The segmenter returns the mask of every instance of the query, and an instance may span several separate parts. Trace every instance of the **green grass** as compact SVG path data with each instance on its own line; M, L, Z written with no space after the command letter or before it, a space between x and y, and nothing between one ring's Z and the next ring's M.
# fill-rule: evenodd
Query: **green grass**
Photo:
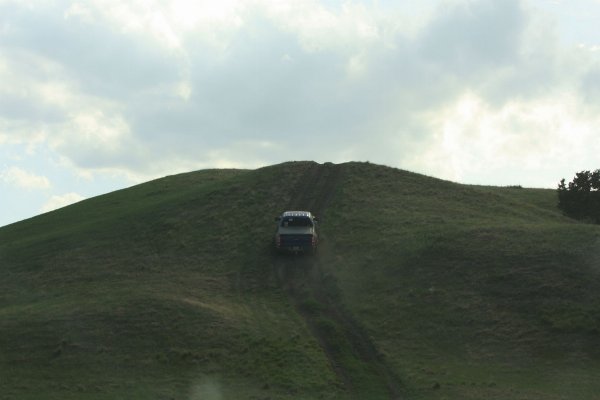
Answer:
M160 398L188 398L200 381L221 382L218 389L231 398L260 398L274 394L279 398L296 398L298 393L330 397L336 394L335 378L319 348L272 277L268 246L273 227L273 217L281 211L280 204L304 164L291 164L286 168L265 168L258 174L248 171L207 171L170 177L83 202L0 230L0 252L3 278L0 284L0 376L0 391L18 398Z
M269 249L274 217L286 207L298 179L311 163L294 162L255 170L208 170L172 176L102 196L0 229L0 394L6 399L292 399L345 398L347 394L305 321L276 280ZM331 289L373 340L386 363L402 382L406 399L595 399L600 391L600 289L599 226L576 223L557 212L555 190L489 187L460 185L374 164L350 163L342 165L342 180L323 219L319 262L331 277ZM320 302L309 298L298 308L317 316L319 327L345 352L348 348L335 323L319 316ZM380 382L357 380L354 384L377 399L386 397ZM359 378L364 370L348 353L346 368Z
M501 398L505 399L594 398L600 389L600 383L590 377L598 373L600 318L600 266L595 257L600 231L597 226L578 224L560 215L555 208L555 192L551 190L475 187L455 184L387 168L355 164L349 165L343 192L332 207L327 230L336 233L326 263L336 274L346 302L408 385L414 398ZM354 250L360 242L361 252Z

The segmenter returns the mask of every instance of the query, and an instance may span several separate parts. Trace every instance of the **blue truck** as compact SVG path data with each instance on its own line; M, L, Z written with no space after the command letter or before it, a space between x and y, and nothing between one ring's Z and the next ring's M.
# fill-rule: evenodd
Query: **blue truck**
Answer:
M315 254L318 245L317 222L317 218L308 211L285 211L280 216L275 218L277 222L277 227L274 240L275 248L281 252L308 253Z

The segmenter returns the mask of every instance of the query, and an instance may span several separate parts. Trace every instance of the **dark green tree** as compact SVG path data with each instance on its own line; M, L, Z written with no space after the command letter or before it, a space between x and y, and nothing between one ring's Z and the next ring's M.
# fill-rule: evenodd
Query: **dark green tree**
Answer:
M591 220L596 223L600 223L600 169L593 171L585 171L577 172L572 181L566 184L565 179L560 180L557 190L558 192L558 207L562 210L565 215L582 220Z

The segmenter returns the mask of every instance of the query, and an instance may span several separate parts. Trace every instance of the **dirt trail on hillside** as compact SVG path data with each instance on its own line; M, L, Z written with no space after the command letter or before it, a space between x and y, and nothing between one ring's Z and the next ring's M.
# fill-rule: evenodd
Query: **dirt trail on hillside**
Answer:
M330 363L331 367L350 395L361 395L354 378L359 376L364 380L371 380L386 388L387 394L383 397L391 399L400 399L400 382L388 367L365 331L342 304L335 279L326 269L317 256L295 256L279 255L273 257L273 267L279 282L286 292L297 311L304 319L309 329L322 348ZM325 224L324 212L332 199L341 178L341 167L330 163L320 165L315 163L309 166L297 183L286 210L308 210L317 215L321 224ZM364 392L364 384L360 384Z

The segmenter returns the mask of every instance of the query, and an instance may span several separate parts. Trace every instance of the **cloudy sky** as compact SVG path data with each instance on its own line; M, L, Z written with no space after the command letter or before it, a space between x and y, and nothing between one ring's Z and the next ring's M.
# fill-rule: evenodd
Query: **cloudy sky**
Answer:
M0 0L0 227L79 200L169 174L211 167L253 168L290 160L342 161L357 160L384 164L459 182L554 188L561 177L570 179L576 171L600 168L600 144L596 131L600 124L600 0L422 0L418 1L256 0L86 0Z

